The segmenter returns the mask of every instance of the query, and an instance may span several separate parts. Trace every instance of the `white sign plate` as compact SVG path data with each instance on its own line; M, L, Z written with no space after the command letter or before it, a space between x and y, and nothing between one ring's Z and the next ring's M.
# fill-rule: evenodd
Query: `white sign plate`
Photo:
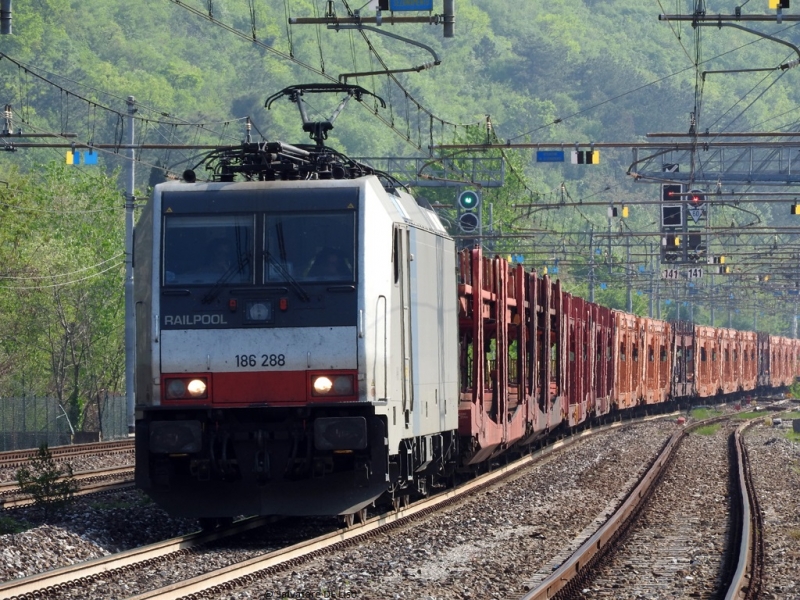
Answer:
M661 269L661 279L676 280L680 278L680 273L678 269L671 268Z

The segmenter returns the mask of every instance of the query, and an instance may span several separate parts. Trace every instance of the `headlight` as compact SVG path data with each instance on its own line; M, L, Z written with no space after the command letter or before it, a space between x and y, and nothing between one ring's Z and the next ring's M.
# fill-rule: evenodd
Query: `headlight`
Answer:
M334 380L333 387L333 393L336 395L353 395L353 381L352 376L346 375L341 376L337 376Z
M206 384L203 380L199 379L195 379L190 381L187 387L188 394L194 398L205 397L205 393L207 388Z
M353 375L326 375L320 376L312 377L312 395L317 396L351 396L354 394Z
M322 376L315 379L313 383L314 390L316 393L321 395L329 393L333 387L333 384L329 378Z
M170 378L165 380L166 396L167 399L201 399L208 398L208 383L206 378Z
M183 380L177 379L173 379L168 381L167 386L167 398L183 398L186 394L186 387Z

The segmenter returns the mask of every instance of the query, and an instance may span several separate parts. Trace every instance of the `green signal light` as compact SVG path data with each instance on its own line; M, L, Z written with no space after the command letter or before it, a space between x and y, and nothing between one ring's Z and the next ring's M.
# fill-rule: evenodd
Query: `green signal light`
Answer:
M458 205L462 208L466 210L474 210L479 206L480 202L480 197L477 192L473 191L464 191L459 195L458 200Z

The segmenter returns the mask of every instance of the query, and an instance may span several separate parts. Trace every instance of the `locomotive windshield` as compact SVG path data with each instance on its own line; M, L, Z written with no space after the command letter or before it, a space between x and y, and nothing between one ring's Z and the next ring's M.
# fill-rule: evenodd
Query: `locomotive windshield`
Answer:
M265 214L265 247L264 282L283 282L289 278L304 282L325 281L350 282L354 281L355 251L355 212L350 211L338 213L308 214Z
M356 214L352 211L318 213L279 213L228 215L166 215L164 221L163 258L163 281L165 285L242 285L251 284L332 282L341 283L354 283ZM263 238L260 242L255 239L256 223L263 218Z
M166 216L164 223L164 284L172 285L234 283L238 284L251 283L253 279L254 249L254 217L250 215L234 216Z

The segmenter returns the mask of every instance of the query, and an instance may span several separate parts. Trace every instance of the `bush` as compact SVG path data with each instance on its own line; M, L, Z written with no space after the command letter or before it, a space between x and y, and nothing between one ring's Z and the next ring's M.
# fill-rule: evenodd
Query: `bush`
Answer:
M22 522L7 516L0 515L0 535L21 533L29 528L26 524Z
M71 464L58 465L53 458L46 443L43 443L39 448L37 455L31 462L30 468L22 467L16 473L16 480L22 492L33 497L35 506L42 508L44 521L72 500L78 485L74 478Z

